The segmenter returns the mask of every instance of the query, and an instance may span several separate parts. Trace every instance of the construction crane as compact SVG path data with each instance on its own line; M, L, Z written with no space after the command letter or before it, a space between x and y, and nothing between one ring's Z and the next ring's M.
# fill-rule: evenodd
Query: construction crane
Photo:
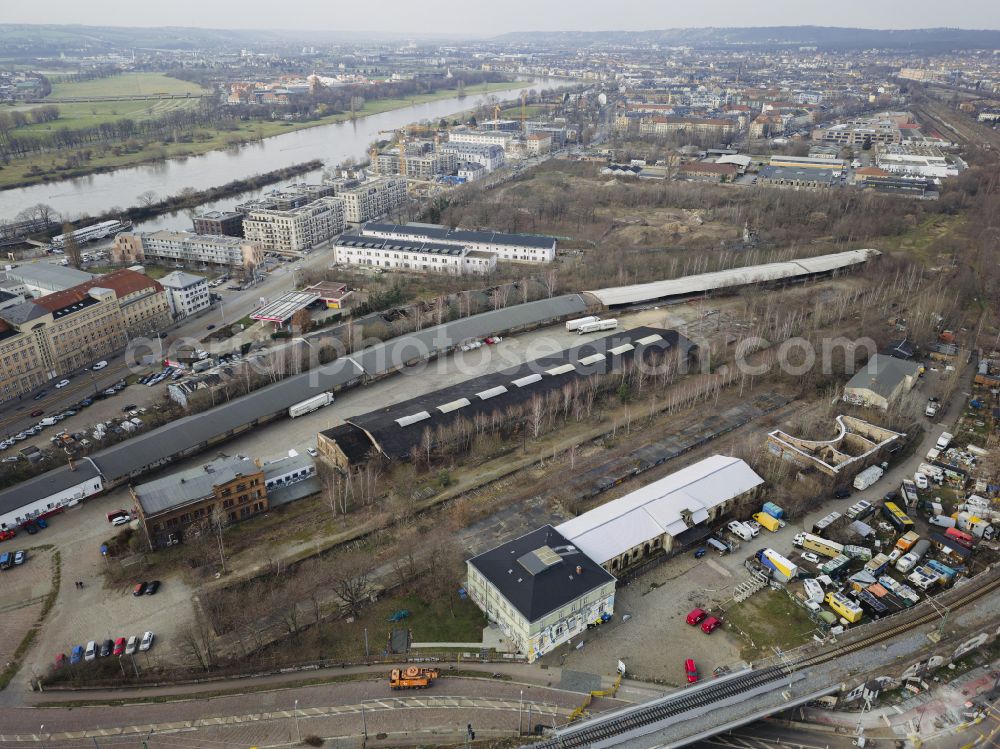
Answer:
M500 105L498 102L494 107L494 120L499 121L502 110Z
M521 101L520 120L521 130L523 133L526 129L526 104L527 92L522 90L521 95Z

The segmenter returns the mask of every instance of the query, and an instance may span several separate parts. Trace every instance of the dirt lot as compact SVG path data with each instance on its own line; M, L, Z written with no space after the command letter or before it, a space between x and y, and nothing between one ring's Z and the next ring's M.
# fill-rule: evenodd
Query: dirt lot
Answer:
M21 546L28 538L26 533L26 539L19 538L4 543L3 551L12 553L20 549L27 550L27 558L23 564L0 572L0 616L3 620L2 635L0 639L0 665L9 663L25 636L38 619L44 606L44 600L51 590L53 583L53 555L51 549Z

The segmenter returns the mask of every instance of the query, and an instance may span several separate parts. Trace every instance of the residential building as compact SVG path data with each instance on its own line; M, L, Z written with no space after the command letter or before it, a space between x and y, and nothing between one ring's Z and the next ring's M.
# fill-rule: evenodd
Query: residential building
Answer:
M568 138L568 132L566 126L557 125L547 122L529 121L525 123L524 133L529 136L536 133L540 133L549 135L551 139L551 147L555 149L561 148L565 146Z
M322 198L290 210L257 209L250 211L244 220L243 226L246 239L259 245L266 251L288 254L308 252L315 247L328 241L345 229L345 201L338 196Z
M404 225L369 223L361 227L361 236L405 241L426 242L464 247L477 251L493 253L502 261L521 262L551 262L555 259L557 242L556 238L542 235L510 234L486 231L473 231L449 228L441 225L412 223Z
M179 271L174 271L161 279L160 283L164 288L171 312L175 318L186 317L212 306L207 278Z
M380 175L394 175L403 174L408 178L429 180L438 175L454 173L458 159L453 152L423 152L417 153L405 152L401 157L399 148L390 151L379 153L376 160L377 170Z
M123 349L130 338L156 333L170 322L170 313L163 287L157 282L133 270L121 270L71 288L0 310L0 401L11 400L65 374Z
M440 145L440 151L444 153L453 153L461 161L481 164L488 173L504 165L505 159L504 148L494 144L482 144L458 142L447 142Z
M514 133L520 132L521 128L518 120L504 119L494 119L481 121L478 125L480 130L493 132L496 131Z
M873 117L854 119L827 127L814 129L811 139L841 146L864 147L879 143L889 144L902 142L902 134L899 126L909 121L909 116L901 113L885 114Z
M467 182L472 182L482 178L486 175L487 169L481 164L474 162L462 162L457 167L456 172L456 176Z
M737 501L755 496L765 483L743 460L728 456L714 455L580 515L556 527L561 536L614 575L657 554L679 551L703 540L712 532L710 526L735 508Z
M490 131L463 129L456 128L449 131L449 142L456 143L466 143L488 145L495 145L500 147L506 149L509 144L516 134L504 131Z
M126 264L142 263L148 260L163 263L205 264L237 269L251 270L263 261L263 252L259 243L235 237L197 234L166 230L147 233L124 233L117 236L111 248L111 255L114 262Z
M466 588L474 602L502 632L508 650L524 655L530 663L587 630L588 624L600 621L605 614L612 615L614 608L615 578L571 543L549 524L468 560Z
M735 128L733 120L718 118L670 117L650 117L642 120L639 126L639 134L654 135L659 136L683 132L688 134L711 138L721 138L727 136L733 132Z
M535 132L525 137L525 145L526 151L529 156L535 156L547 154L551 151L552 145L552 137L549 133Z
M286 211L298 208L321 198L333 196L336 191L336 185L332 183L314 184L300 183L298 184L290 185L281 190L275 190L265 193L262 197L245 202L236 206L236 211L241 213L245 216L253 210L267 210Z
M194 234L242 237L243 233L242 225L244 216L240 211L211 211L195 217L193 221Z
M7 280L18 284L17 288L20 293L35 297L39 297L73 287L96 278L95 274L88 273L71 267L55 265L48 263L28 263L23 265L13 266L4 271L3 275Z
M911 390L917 381L921 368L920 364L891 356L876 354L869 359L867 364L857 371L846 385L843 397L844 401L857 405L879 408L885 410L903 395Z
M336 198L344 202L344 220L348 223L356 224L371 221L387 215L405 204L407 194L406 189L406 180L401 177L383 177L363 182L355 186L337 190Z
M471 250L467 247L432 242L395 239L384 239L355 235L342 235L334 244L335 262L353 265L367 265L386 269L446 273L454 275L487 274L495 270L497 257L494 253Z
M211 530L211 524L219 522L225 524L236 522L267 511L269 506L264 470L255 462L240 455L221 458L196 468L171 474L144 484L129 487L149 548L153 549L178 543L187 535Z

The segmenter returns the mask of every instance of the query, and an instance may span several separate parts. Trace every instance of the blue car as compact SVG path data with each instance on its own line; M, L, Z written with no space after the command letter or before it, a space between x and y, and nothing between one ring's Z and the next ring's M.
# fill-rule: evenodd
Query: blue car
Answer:
M83 658L84 650L83 646L79 645L73 647L70 658L70 664L76 664L80 662Z
M699 547L695 552L694 554L695 558L699 558L699 559L704 556L707 550L706 547Z
M38 518L36 521L37 527L43 529L47 527L47 521L43 518Z

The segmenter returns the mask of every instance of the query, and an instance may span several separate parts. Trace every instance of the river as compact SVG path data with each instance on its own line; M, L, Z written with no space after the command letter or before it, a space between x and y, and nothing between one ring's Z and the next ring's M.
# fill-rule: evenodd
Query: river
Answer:
M240 148L215 151L200 156L168 160L158 163L0 192L0 219L12 219L22 210L39 203L49 204L65 218L71 219L86 214L96 215L114 207L126 207L136 204L141 193L151 189L161 196L175 195L186 187L203 189L313 159L322 159L327 166L334 166L348 158L363 160L370 145L385 130L394 130L422 120L436 120L484 103L486 96L472 92L463 99L456 97L409 106L344 122L307 128L269 138ZM143 224L142 229L160 228L191 229L188 211L174 216L163 216ZM539 78L524 82L524 88L537 90L567 87L575 82L562 79ZM300 176L297 181L319 182L321 170ZM516 97L518 89L496 94L499 98ZM241 200L230 197L220 205L231 207ZM206 204L198 208L202 210L221 206Z

